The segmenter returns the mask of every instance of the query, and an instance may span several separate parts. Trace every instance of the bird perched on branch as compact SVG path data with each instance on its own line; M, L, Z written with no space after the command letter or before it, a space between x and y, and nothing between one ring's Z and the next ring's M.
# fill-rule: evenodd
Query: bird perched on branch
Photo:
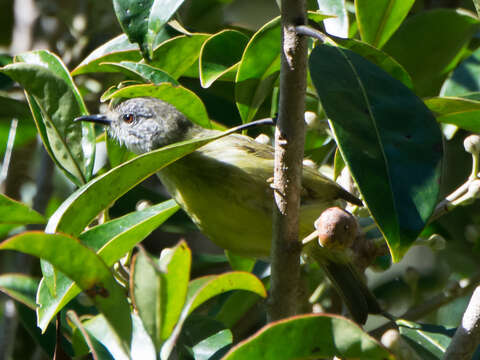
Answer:
M205 234L220 247L241 255L266 258L271 254L273 190L269 180L273 176L274 160L274 151L271 146L259 143L250 137L237 134L230 134L206 145L160 170L158 174L166 189ZM128 99L109 109L106 114L82 116L79 120L100 123L107 126L109 135L135 153L145 153L176 142L215 135L220 131L203 128L193 123L173 106L159 99L146 97ZM369 312L376 313L380 311L377 302L342 250L309 246L309 253L323 268L341 295L354 319L360 323L364 323ZM363 202L311 167L303 167L299 233L300 239L313 232L315 221L325 209L335 205L339 199L361 206Z

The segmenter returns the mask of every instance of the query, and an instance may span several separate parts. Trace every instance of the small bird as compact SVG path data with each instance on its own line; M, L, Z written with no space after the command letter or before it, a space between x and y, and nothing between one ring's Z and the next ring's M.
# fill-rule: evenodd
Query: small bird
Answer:
M192 153L163 168L158 174L166 189L192 219L204 234L221 247L239 255L267 258L271 253L273 190L270 183L274 166L274 151L271 146L257 142L250 137L238 134L232 134L211 142ZM105 114L83 116L75 120L96 122L107 126L108 134L135 153L145 153L176 142L215 135L220 131L203 128L191 122L172 105L156 98L140 97L128 99L109 109ZM346 257L340 253L322 249L313 256L321 265L341 295L354 319L359 323L364 323L369 313L379 313L380 309L375 299ZM336 204L339 198L361 206L361 201L334 182L310 167L304 167L302 181L299 237L303 238L314 231L314 222L324 210Z

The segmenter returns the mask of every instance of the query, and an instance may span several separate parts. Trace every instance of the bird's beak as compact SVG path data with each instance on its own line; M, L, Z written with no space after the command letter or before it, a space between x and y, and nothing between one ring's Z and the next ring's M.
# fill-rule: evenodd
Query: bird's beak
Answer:
M108 119L106 115L100 114L95 114L91 115L87 115L78 117L74 119L74 122L82 121L91 122L95 123L109 126L111 124L112 120Z

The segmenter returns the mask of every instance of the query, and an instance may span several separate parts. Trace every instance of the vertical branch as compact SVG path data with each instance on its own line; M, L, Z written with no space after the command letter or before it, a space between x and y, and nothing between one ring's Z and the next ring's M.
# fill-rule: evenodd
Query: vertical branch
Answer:
M282 30L282 51L280 77L280 92L278 121L275 136L274 204L273 221L271 292L270 296L269 319L272 321L296 314L299 294L300 272L300 258L301 246L298 239L300 195L305 132L304 119L304 102L306 87L307 49L307 39L295 32L295 26L306 24L306 11L305 0L282 0L281 8Z

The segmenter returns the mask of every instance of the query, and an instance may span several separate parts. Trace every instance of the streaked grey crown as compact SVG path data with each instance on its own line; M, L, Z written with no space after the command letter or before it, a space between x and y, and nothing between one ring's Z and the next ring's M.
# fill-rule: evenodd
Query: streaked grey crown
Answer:
M173 106L159 99L147 97L139 97L125 100L109 110L106 116L112 121L108 129L109 134L121 144L126 146L130 150L136 153L144 153L185 139L188 131L193 125L186 117Z

